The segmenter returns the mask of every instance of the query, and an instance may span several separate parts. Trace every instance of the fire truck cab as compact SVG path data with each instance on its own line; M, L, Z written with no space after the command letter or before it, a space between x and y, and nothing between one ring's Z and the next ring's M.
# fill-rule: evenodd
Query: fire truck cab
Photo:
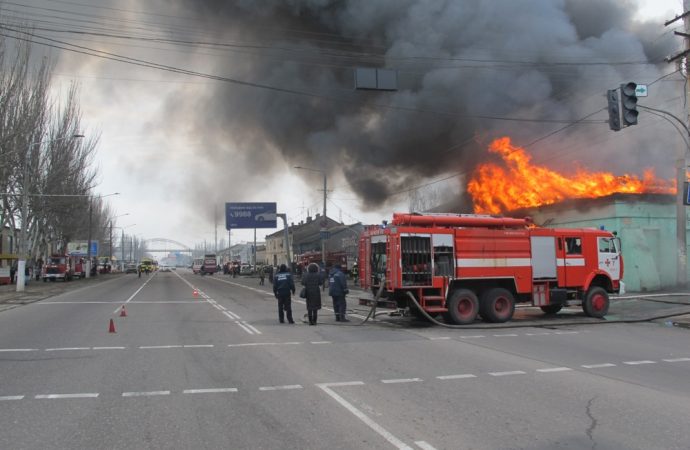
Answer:
M563 306L580 303L586 315L600 318L608 314L609 294L619 292L623 273L620 240L608 231L584 228L578 229L544 228L534 226L529 219L521 219L476 215L438 214L394 214L392 225L384 227L370 227L361 235L359 253L361 286L376 292L381 286L386 305L409 311L412 315L423 316L420 310L433 317L442 313L446 322L457 324L473 323L478 316L489 322L506 322L512 318L516 303L531 303L549 314L557 313Z

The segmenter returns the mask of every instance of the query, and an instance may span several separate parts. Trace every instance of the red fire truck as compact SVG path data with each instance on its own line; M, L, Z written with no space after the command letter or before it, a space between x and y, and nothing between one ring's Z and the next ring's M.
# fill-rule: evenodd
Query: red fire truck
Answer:
M44 282L57 280L70 281L75 275L75 257L69 255L53 254L47 260L43 267L42 277Z
M536 227L527 219L472 215L442 214L409 214L395 213L391 225L370 227L361 235L359 249L359 276L362 287L377 292L381 287L386 305L406 310L415 315L422 316L419 307L432 317L442 313L446 322L458 324L470 324L479 316L489 322L506 322L512 318L516 303L530 303L541 308L547 314L557 313L564 306L580 303L586 315L599 318L608 314L609 294L619 292L623 275L623 264L620 241L612 232L588 228L574 229ZM361 304L369 304L372 300L362 300Z

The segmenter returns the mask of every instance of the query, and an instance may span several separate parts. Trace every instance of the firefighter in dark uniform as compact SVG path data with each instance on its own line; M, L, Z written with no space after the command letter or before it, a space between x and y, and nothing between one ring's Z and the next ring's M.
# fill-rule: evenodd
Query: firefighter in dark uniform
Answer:
M329 295L332 297L335 316L335 321L346 322L350 321L346 317L346 311L347 307L346 300L346 296L349 292L347 285L347 279L344 273L342 272L340 264L336 264L333 268L329 275Z
M289 273L286 265L282 264L279 269L278 273L274 276L273 289L274 294L278 301L278 306L279 322L284 324L284 315L287 316L288 323L294 324L291 307L291 297L295 292L295 285L292 275Z

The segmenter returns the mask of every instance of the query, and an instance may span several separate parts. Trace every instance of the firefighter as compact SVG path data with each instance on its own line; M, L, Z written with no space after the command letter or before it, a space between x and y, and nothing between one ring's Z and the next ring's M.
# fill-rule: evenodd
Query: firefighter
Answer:
M284 315L287 316L288 323L293 324L294 322L291 307L291 297L295 292L295 286L294 281L285 264L282 264L279 269L278 273L274 276L273 291L275 296L278 301L278 308L279 322L284 324Z
M347 279L344 273L342 272L340 264L336 264L333 268L329 275L329 294L332 298L335 317L335 321L346 322L350 322L346 317L346 294L350 292L347 287Z

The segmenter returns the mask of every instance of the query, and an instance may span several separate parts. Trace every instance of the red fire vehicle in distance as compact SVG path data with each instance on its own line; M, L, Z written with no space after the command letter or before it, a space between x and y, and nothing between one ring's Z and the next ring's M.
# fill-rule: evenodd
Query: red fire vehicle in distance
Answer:
M489 322L506 322L512 318L516 303L530 303L541 308L545 313L552 314L571 304L580 304L587 316L602 318L608 313L610 293L618 293L622 286L623 266L620 240L612 232L585 228L573 229L536 227L527 219L522 219L476 215L438 214L403 214L395 213L391 225L368 227L360 237L359 254L359 276L362 287L377 292L382 282L386 305L406 310L415 315L423 316L419 308L432 317L442 313L447 323L466 324L474 322L478 316ZM370 304L372 300L362 299L361 304Z
M43 267L42 277L44 282L57 280L70 281L75 275L75 257L69 255L53 254L47 260Z

